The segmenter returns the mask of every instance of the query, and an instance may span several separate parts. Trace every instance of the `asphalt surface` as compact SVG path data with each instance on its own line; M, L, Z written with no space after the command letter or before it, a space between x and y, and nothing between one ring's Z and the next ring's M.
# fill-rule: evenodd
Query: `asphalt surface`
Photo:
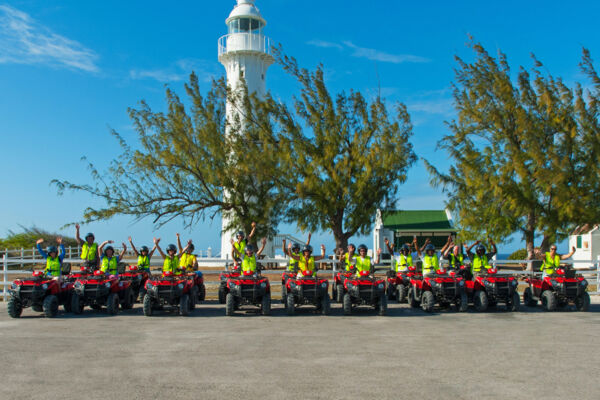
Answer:
M340 305L333 305L332 316L320 316L305 310L292 317L286 316L282 306L274 302L273 316L265 317L249 313L226 318L224 307L213 301L198 307L190 318L164 313L154 317L144 317L140 305L113 317L87 310L80 317L62 313L55 319L46 319L27 308L20 319L9 319L4 302L0 306L0 399L260 399L400 399L404 398L459 399L598 399L600 395L600 353L598 349L600 324L600 300L593 297L590 313L567 311L549 313L526 307L516 313L496 311L480 314L471 310L466 314L444 311L429 315L404 305L391 304L388 316L380 317L367 309L349 317L342 316Z

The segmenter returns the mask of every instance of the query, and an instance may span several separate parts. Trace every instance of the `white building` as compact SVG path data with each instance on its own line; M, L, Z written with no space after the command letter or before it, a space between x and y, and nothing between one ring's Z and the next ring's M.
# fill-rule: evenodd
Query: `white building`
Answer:
M576 247L576 251L572 258L574 260L580 260L584 261L591 260L598 260L600 256L600 224L584 224L586 225L579 226L573 231L569 237L569 252L572 247ZM586 264L576 264L576 267L586 267Z
M249 93L255 93L262 97L266 91L266 73L268 68L274 61L271 52L270 39L263 34L266 22L255 5L253 0L237 0L237 4L225 22L228 28L228 34L218 39L218 59L225 66L228 85L234 89L239 87L241 76L245 80ZM231 252L230 240L235 233L222 230L221 257L226 258L230 256ZM227 107L227 115L230 119L236 112L236 107L228 102ZM230 218L227 214L222 213L223 229L229 222Z

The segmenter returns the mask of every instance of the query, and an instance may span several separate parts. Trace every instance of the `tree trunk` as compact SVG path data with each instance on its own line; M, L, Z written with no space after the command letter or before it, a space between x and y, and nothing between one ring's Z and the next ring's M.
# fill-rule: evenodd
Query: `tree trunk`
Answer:
M551 244L551 236L547 235L544 235L540 247L540 253L543 254L544 254L549 251L549 248Z
M340 250L340 248L345 252L347 248L348 242L348 237L343 231L341 227L332 227L332 232L333 230L334 237L336 244L336 249L334 249L334 253L336 253L339 248Z
M526 229L524 233L525 243L526 241L527 259L530 260L535 260L535 249L534 245L535 233L535 213L531 212L528 216ZM527 271L531 271L533 267L533 263L528 263Z

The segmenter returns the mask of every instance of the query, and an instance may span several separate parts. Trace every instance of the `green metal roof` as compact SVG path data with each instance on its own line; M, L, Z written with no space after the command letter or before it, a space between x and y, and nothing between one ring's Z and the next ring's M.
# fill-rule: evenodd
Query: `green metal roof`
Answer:
M417 231L440 232L454 232L446 213L444 210L405 210L403 211L384 211L382 214L383 224L386 229L397 231Z

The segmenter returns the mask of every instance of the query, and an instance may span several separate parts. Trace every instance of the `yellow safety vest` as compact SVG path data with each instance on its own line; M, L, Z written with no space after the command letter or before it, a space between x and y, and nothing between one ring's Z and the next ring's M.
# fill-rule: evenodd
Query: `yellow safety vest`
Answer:
M545 271L547 275L552 275L555 271L555 269L559 267L561 259L559 255L557 254L555 255L553 260L550 252L546 252L545 255L545 260L540 269L542 271L546 270Z
M244 256L243 260L242 261L242 272L252 272L252 273L256 272L257 266L256 259L254 255L252 257Z
M176 255L171 258L167 256L164 261L163 268L163 273L170 272L171 272L176 275L181 275L182 272L178 269L179 263L179 259Z
M137 265L139 269L149 269L149 263L150 261L148 256L139 255L138 258Z
M96 260L97 256L97 250L98 246L97 243L93 243L91 246L86 242L84 242L82 246L81 259L83 260L92 261Z
M398 258L396 260L396 272L398 272L407 271L409 266L413 266L413 262L412 255L405 256L404 254L400 254Z
M362 271L366 271L370 272L371 270L371 259L368 255L364 258L363 258L359 256L359 257L356 258L356 268L357 276Z
M352 260L351 262L350 259L349 255L351 254L347 253L345 255L345 269L346 271L350 271L353 264ZM351 258L355 260L357 258L357 254L353 254Z
M235 249L236 249L240 256L243 256L246 245L246 240L243 240L240 242L235 241L233 245Z
M471 270L472 274L474 272L480 272L482 268L488 269L492 268L488 263L488 259L486 255L481 256L475 255L473 259Z
M314 274L315 268L315 264L314 257L309 257L308 262L302 254L298 263L299 269L300 272L309 271L313 274Z
M110 274L115 275L118 273L117 257L115 256L114 256L109 259L106 257L103 258L102 261L101 271L105 273L108 271Z
M436 253L432 256L427 255L423 258L422 273L424 274L428 274L437 271L439 268L439 261Z
M450 255L450 265L455 268L459 267L462 265L463 265L464 258L463 254L458 254L460 255L456 256L452 253ZM458 265L457 263L458 260Z
M290 260L288 264L288 271L292 271L293 272L298 266L298 261L293 258L290 258ZM296 257L301 257L301 254L299 253L293 253L293 252L290 254Z
M193 271L193 265L195 264L196 260L196 256L192 254L184 253L181 256L179 266L183 268L185 268L189 271Z
M58 256L54 258L52 258L48 256L46 260L47 261L45 270L45 274L51 276L56 277L60 276L61 272L61 264L60 259Z

